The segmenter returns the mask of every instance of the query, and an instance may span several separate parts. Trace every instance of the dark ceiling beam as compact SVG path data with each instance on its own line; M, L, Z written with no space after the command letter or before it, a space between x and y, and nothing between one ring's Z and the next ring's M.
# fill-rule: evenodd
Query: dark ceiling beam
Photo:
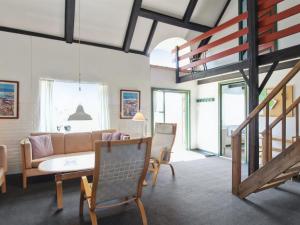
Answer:
M240 72L232 72L234 73L230 73L217 76L213 76L211 77L198 80L197 83L199 85L205 84L213 82L225 81L226 80L242 78L242 76ZM279 63L275 69L273 70L281 70L291 68L295 66L299 60L297 59L293 59L295 60L286 61ZM271 69L271 65L264 65L259 68L259 71L262 75L262 73L266 73ZM248 75L248 71L246 70L245 69L245 74Z
M134 33L138 17L140 9L141 9L142 1L143 0L135 0L133 4L131 13L125 37L123 45L123 49L125 52L129 52L130 47Z
M214 27L217 27L218 26L220 22L223 17L223 16L227 9L231 1L232 0L227 0L227 1L224 6L217 20L214 25ZM199 48L208 44L212 37L212 36L209 37L201 41L198 47ZM201 56L201 52L198 56L199 59Z
M194 11L195 8L197 4L198 0L190 0L184 15L183 17L183 21L186 23L191 21L190 20Z
M72 43L73 41L74 35L74 31L75 13L75 0L65 0L65 39L67 43Z
M150 46L151 43L156 29L158 22L155 20L154 20L151 27L148 37L148 38L145 45L144 52L145 55L148 55L148 53Z
M149 10L141 8L139 14L139 16L150 19L159 21L160 22L183 28L200 32L206 32L212 28L210 27L205 25L188 22L187 23L180 19L166 15Z
M24 35L36 37L43 38L60 41L64 41L65 43L65 39L66 38L57 36L46 34L35 32L28 31L14 28L0 26L0 31L7 32L11 33ZM80 43L83 45L88 45L103 48L120 51L124 52L122 47L113 46L105 44L98 43L81 40ZM144 55L144 51L132 50L130 48L129 53ZM74 38L73 43L78 43L79 41L75 39Z

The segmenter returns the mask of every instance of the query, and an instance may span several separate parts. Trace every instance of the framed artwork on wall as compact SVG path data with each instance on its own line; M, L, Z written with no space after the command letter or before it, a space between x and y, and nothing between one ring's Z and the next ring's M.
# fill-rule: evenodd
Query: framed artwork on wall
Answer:
M132 119L137 112L140 111L140 91L134 90L120 90L120 118L123 119Z
M0 80L0 119L18 119L19 117L19 82L17 81L8 81Z

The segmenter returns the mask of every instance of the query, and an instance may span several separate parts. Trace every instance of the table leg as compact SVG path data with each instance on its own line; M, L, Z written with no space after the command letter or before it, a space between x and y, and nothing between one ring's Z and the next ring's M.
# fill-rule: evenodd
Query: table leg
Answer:
M56 184L56 191L57 203L57 207L59 210L63 209L63 195L62 180L60 176L58 175L55 176Z

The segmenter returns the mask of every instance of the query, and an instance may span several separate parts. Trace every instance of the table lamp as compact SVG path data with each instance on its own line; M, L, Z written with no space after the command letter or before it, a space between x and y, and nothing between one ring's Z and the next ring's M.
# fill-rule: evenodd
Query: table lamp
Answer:
M145 128L147 131L147 125L145 122L146 120L144 116L141 112L137 112L133 118L131 119L134 121L139 122L143 122L142 131L142 137L143 137L147 136L145 134ZM146 124L146 126L144 125Z

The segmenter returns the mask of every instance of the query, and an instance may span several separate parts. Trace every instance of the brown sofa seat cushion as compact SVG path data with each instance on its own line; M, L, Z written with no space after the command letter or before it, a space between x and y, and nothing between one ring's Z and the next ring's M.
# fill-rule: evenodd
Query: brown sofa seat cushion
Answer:
M54 155L46 157L33 160L32 161L32 168L38 168L39 164L44 161L51 159L53 159L63 157L75 156L89 154L94 152L90 151L88 152L80 152L74 153L64 154Z
M31 136L47 135L47 134L51 135L51 138L53 149L54 154L63 154L65 153L64 148L65 147L64 140L64 134L62 133L51 133L39 132L37 133L32 133Z
M71 133L65 134L65 153L72 153L81 152L92 151L93 149L92 135L91 132L83 132L79 133Z

